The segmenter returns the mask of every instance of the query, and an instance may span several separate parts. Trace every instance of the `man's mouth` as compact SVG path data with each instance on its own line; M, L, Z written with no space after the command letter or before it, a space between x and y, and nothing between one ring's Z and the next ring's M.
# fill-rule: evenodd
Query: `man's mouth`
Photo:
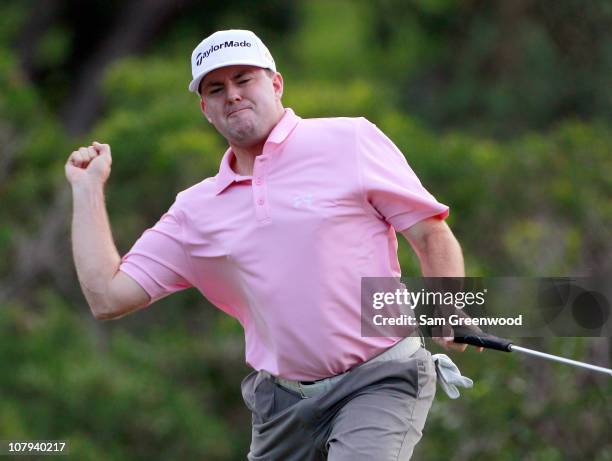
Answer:
M241 112L245 110L250 109L250 107L243 107L245 108L233 109L232 111L228 112L227 117L231 117L230 116Z

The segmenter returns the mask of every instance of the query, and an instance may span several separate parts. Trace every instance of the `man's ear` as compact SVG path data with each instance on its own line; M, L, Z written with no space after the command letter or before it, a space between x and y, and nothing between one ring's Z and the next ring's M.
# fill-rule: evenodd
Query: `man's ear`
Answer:
M209 123L213 123L212 122L210 118L206 113L206 105L205 100L203 96L202 95L200 99L200 103L201 109L203 114L209 122Z
M278 72L276 72L272 80L273 86L275 93L276 97L280 100L283 94L284 84L282 75Z

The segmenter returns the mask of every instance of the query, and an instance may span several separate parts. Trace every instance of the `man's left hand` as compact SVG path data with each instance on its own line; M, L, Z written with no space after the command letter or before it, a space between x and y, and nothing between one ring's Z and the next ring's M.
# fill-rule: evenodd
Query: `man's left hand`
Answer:
M468 344L454 343L454 337L432 337L433 341L439 345L446 350L449 350L462 352L466 350ZM475 349L479 352L481 352L485 349L482 347L478 347Z

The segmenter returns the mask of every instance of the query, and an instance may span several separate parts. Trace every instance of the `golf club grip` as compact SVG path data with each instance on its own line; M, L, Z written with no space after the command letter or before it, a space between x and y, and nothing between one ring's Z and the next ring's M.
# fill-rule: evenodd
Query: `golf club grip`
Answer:
M511 348L512 342L506 339L501 338L491 335L468 335L464 336L457 336L454 338L454 342L472 345L478 347L482 347L507 352L511 352Z

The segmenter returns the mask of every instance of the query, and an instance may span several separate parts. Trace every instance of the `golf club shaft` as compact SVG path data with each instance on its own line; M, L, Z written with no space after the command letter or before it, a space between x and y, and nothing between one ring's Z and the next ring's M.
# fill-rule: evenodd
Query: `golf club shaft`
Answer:
M512 352L516 351L546 359L556 361L570 365L585 368L590 370L599 372L607 374L612 376L612 369L610 369L598 366L557 356L541 352L518 346L511 344L510 348Z
M509 340L484 333L478 334L465 334L455 337L454 341L458 343L469 344L478 347L482 347L507 352L520 352L538 357L563 363L603 373L612 376L612 369L602 367L549 354L518 346L514 344Z

